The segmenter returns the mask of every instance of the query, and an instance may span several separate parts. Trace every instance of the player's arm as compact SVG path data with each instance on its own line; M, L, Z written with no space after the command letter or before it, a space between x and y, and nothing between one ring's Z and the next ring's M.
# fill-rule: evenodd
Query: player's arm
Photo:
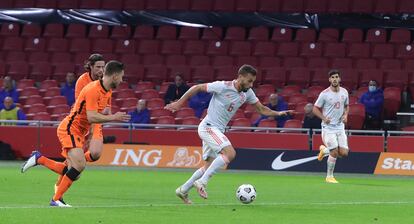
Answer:
M257 101L254 105L255 108L257 112L261 114L269 117L280 116L285 116L293 113L295 111L291 110L281 111L276 111L272 110L266 106L264 105L259 101Z
M347 120L349 112L349 104L345 105L344 106L344 114L342 116L342 121L345 123L347 123Z
M324 123L328 124L330 123L330 119L326 118L322 113L320 108L315 105L314 106L312 111L314 115L321 119Z
M176 101L166 105L165 108L166 109L174 112L175 111L179 110L185 102L191 98L194 95L201 91L206 92L207 90L207 84L199 84L191 87L180 99Z
M89 110L85 113L87 113L87 118L90 123L103 123L115 121L128 122L130 119L130 115L129 115L124 112L118 112L114 114L106 115L96 112L98 111L90 110Z

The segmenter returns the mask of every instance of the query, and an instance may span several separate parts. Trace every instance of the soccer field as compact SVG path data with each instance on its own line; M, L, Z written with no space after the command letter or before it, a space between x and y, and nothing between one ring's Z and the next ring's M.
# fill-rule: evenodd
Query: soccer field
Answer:
M84 223L191 223L257 223L336 223L414 223L414 218L411 213L414 209L414 179L405 177L382 177L366 175L356 175L336 174L340 184L325 184L323 174L308 174L265 172L234 172L224 171L214 176L208 187L209 198L203 201L194 190L190 193L194 205L184 205L175 195L175 188L191 175L191 170L150 170L88 167L79 181L75 182L65 196L65 201L73 206L73 208L49 208L48 204L52 196L56 175L43 167L32 168L26 174L21 174L17 163L4 163L0 167L0 223ZM235 197L235 191L239 185L245 183L254 184L258 193L257 200L248 205L240 204Z

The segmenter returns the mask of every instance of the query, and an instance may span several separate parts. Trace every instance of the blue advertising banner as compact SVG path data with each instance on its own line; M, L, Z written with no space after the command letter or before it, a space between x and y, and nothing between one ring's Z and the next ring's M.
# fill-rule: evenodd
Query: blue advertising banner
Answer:
M317 152L305 151L279 150L281 149L270 150L250 149L238 148L236 158L228 165L227 169L252 170L264 170L287 171L296 171L319 172L326 172L326 158L320 162L317 159ZM350 152L348 157L344 158L338 159L335 168L335 172L353 173L374 173L374 172L380 153L372 153Z

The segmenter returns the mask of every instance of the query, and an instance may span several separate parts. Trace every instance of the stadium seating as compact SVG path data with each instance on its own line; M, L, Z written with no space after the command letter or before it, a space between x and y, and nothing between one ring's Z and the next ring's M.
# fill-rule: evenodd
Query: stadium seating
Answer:
M362 129L364 123L365 117L365 109L364 105L360 104L350 104L349 107L348 121L346 125L348 129Z

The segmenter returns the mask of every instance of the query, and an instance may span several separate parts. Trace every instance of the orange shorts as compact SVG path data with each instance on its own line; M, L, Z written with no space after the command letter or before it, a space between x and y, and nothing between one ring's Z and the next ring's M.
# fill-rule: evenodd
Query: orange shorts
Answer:
M61 155L66 158L67 158L67 153L70 149L75 148L80 148L82 149L85 142L85 135L83 135L79 132L75 130L71 130L70 135L67 130L67 125L63 121L59 126L57 130L57 135L62 147L62 151Z

